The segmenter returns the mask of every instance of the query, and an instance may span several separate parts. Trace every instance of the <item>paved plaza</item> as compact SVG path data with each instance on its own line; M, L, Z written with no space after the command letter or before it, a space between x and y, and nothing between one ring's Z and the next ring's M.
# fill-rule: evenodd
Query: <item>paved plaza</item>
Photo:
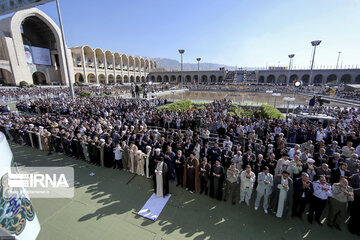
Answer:
M172 196L157 221L155 222L137 216L133 213L138 211L152 194L152 182L139 175L132 179L133 175L122 171L93 166L82 161L73 159L63 155L47 155L47 153L32 148L11 143L11 147L14 155L14 161L20 165L31 166L72 166L75 170L75 195L73 199L32 199L37 214L41 225L41 231L38 237L39 240L76 239L179 239L218 239L222 240L241 239L288 239L340 239L344 240L357 238L347 231L344 225L342 232L328 228L326 224L322 227L316 224L311 225L296 219L278 219L273 215L265 215L260 209L256 212L253 208L253 200L251 207L238 204L234 206L229 202L221 202L200 194L192 194L171 184L170 189ZM89 176L93 172L95 176Z

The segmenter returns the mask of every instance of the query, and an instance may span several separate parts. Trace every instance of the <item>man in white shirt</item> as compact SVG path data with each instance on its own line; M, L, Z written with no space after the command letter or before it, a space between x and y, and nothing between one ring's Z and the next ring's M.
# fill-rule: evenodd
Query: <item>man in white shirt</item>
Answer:
M251 167L248 165L247 165L244 171L241 172L240 177L241 181L240 188L240 200L239 202L240 204L245 201L248 206L250 205L249 203L251 196L253 188L253 184L254 184L256 178L255 173L251 171Z
M310 201L310 204L308 217L308 221L312 224L314 215L315 216L315 220L319 225L323 225L322 224L320 219L323 211L326 205L328 198L332 196L332 191L331 186L330 184L326 182L326 178L324 175L320 175L318 181L313 182L313 190L314 188L313 196Z

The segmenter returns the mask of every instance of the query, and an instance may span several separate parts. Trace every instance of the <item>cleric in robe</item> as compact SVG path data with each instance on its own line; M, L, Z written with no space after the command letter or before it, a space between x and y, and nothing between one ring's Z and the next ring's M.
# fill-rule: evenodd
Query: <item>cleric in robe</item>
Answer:
M221 163L220 159L216 159L215 164L212 166L210 176L210 197L215 198L219 200L222 200L223 187L223 183L225 179L225 171Z
M184 165L184 169L183 186L184 187L192 193L195 192L193 191L199 192L200 188L200 183L199 164L199 160L195 157L195 153L191 152L189 157L186 160Z
M291 206L290 205L292 201L293 189L293 182L291 178L289 176L289 172L285 171L284 170L280 176L276 176L274 180L273 191L270 200L270 210L274 213L275 213L277 217L282 218L286 217L287 213Z
M168 193L169 195L169 188L168 171L166 163L165 164L163 157L159 158L157 164L156 164L153 176L154 186L154 191L157 197L165 197Z

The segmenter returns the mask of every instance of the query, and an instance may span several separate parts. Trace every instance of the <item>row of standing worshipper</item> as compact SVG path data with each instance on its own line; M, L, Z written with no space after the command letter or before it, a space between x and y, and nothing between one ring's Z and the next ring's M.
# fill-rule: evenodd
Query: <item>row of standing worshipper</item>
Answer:
M246 166L244 171L240 172L234 164L227 170L225 176L225 170L221 163L220 159L216 159L214 166L209 166L205 158L201 164L195 157L195 153L191 152L189 157L184 161L181 155L179 151L177 157L173 156L175 160L179 159L184 162L183 171L183 186L192 192L201 190L207 192L210 184L210 196L214 197L220 200L223 194L223 186L225 185L225 201L232 193L232 199L236 196L236 192L240 184L240 202L244 201L248 204L251 197L252 189L256 178L255 173L251 172L251 167ZM95 155L89 160L95 164L106 163L103 156L113 151L115 162L120 160L125 168L140 175L144 175L144 154L138 150L135 144L130 143L129 155L125 152L120 158L116 156L116 149L120 149L119 145L112 147L111 142L105 143L105 140L98 140L96 136L93 142L88 143L95 153L90 155ZM81 135L74 139L74 144L69 143L66 138L49 135L45 129L44 134L51 138L49 142L46 142L45 138L41 138L42 135L26 131L28 135L25 139L26 144L45 150L53 148L57 149L61 149L66 153L75 157L81 155L81 151L78 151L78 145L77 140L80 139L80 144L87 144L81 140ZM163 173L162 178L162 193L159 187L156 188L159 192L158 196L163 195L168 193L168 186L167 182L170 177L175 178L169 175L168 166L172 163L163 161L171 155L171 147L169 147L169 154L163 154L160 149L156 149L153 156L149 155L148 160L148 164L145 163L145 167L148 177L153 174L156 187L158 185L156 181L160 182L157 173ZM270 201L270 210L274 211L278 217L285 216L289 208L290 204L291 195L283 201L281 197L282 192L275 189L274 194L265 201L266 194L264 192L264 207L266 202ZM340 213L339 217L335 217L334 224L329 226L340 227L338 222L341 222L343 211L342 212L336 208ZM233 178L237 171L240 176L239 178ZM149 166L150 162L156 163L153 168ZM288 192L293 191L288 183ZM257 180L259 189L261 185L259 183L260 175ZM123 148L126 149L126 144L123 140ZM282 181L286 182L287 178L283 177ZM254 205L259 202L258 196ZM286 184L285 182L282 186L286 189ZM108 155L105 159L112 159ZM180 176L178 171L175 176ZM156 161L156 159L162 159L162 161ZM283 176L287 175L284 170ZM111 145L110 149L106 144ZM123 160L128 156L127 161ZM30 124L30 128L35 127ZM283 158L287 158L286 153ZM159 172L159 168L164 170ZM86 159L87 155L83 153ZM275 192L279 193L277 197ZM265 213L268 210L264 208ZM276 199L277 203L273 203ZM40 126L39 129L44 129Z

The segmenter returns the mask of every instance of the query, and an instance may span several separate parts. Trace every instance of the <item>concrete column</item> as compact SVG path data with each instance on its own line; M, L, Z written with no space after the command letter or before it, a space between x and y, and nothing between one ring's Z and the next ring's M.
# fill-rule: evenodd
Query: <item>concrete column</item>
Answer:
M81 49L81 56L83 68L84 76L84 80L86 84L88 82L87 79L86 62L85 60L85 56L82 46Z

